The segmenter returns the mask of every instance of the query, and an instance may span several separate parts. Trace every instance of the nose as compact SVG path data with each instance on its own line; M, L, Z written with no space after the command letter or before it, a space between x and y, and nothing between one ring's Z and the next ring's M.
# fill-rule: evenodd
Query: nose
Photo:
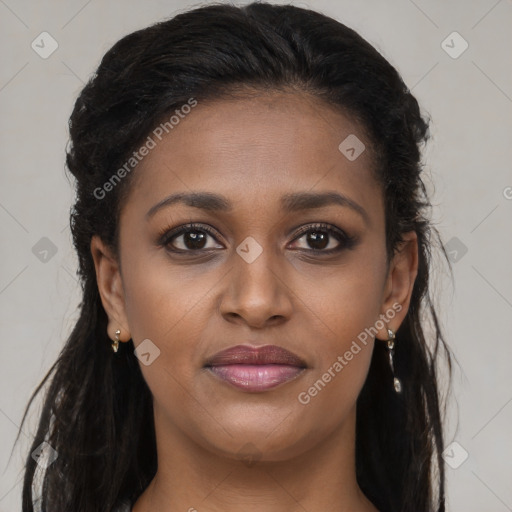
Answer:
M285 273L282 267L278 265L270 250L263 249L262 253L252 262L247 261L237 253L233 254L234 266L229 274L229 284L223 295L220 306L220 312L227 321L237 323L246 323L249 327L260 328L278 325L289 320L292 310L292 293L285 280Z

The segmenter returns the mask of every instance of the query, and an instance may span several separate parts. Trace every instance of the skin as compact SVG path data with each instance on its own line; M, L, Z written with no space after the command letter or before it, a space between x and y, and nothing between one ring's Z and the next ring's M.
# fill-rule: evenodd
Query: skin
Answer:
M406 315L417 269L417 242L415 233L404 234L405 241L388 263L385 244L384 207L381 188L373 176L370 142L356 122L314 98L298 93L266 93L197 105L140 163L120 217L119 262L96 235L90 242L102 301L109 318L108 331L110 338L120 328L122 343L132 339L136 347L147 338L161 351L150 365L139 364L153 395L158 459L158 473L134 506L134 512L165 511L345 511L364 512L377 510L359 489L355 475L355 404L369 369L374 339L370 338L366 346L307 404L300 403L297 396L312 386L351 345L356 338L396 304L402 308L377 334L378 340L387 340L387 327L396 331ZM298 377L265 392L248 393L223 382L202 367L209 356L237 344L278 345L306 360L307 368ZM328 191L340 193L364 208L366 219L354 209L336 204L292 212L281 210L280 199L286 193ZM201 191L222 194L232 203L232 211L206 211L177 202L159 210L148 221L147 210L172 193ZM214 228L216 237L206 235L205 249L176 256L169 248L187 249L184 236L178 236L166 247L159 245L159 231L193 222ZM353 247L347 247L330 234L328 248L342 248L329 256L314 252L307 233L296 238L298 228L319 222L335 226L357 239ZM355 134L368 148L355 160L350 162L337 147L350 134ZM235 249L250 235L264 250L251 264L241 258ZM253 452L251 463L241 459L245 450Z

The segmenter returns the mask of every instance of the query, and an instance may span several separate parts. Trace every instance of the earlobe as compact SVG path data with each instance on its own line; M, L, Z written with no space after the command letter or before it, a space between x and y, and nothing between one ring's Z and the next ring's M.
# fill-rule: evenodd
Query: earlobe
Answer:
M383 304L381 314L385 315L389 320L385 328L380 330L377 337L382 340L388 340L388 328L396 332L406 316L409 306L415 281L418 273L418 243L416 231L412 231L402 234L403 240L396 250L390 265L383 296Z
M91 240L90 248L95 267L98 290L101 298L102 304L108 317L108 335L112 340L115 339L116 331L120 329L119 341L127 341L131 338L125 310L124 291L118 262L111 249L103 242L99 236L94 235Z

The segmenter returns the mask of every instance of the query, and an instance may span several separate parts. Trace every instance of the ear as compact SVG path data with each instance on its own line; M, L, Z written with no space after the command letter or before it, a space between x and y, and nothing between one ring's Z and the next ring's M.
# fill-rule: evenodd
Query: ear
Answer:
M384 327L380 329L376 337L382 340L388 340L387 328L396 332L406 316L410 302L414 284L418 271L418 243L416 231L411 231L402 235L403 240L397 248L390 263L383 294L383 301L381 311L381 319L383 314L388 320Z
M90 248L95 267L97 283L102 303L108 317L108 335L113 341L115 337L116 330L122 331L119 337L119 341L129 341L131 336L125 311L125 306L124 293L120 271L119 263L108 246L95 234L91 240Z

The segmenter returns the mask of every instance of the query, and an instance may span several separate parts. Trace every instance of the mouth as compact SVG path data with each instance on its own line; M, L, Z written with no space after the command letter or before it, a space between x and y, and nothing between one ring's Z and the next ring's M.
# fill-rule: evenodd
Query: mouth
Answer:
M235 387L248 392L260 392L268 390L294 379L304 372L307 366L303 360L291 352L275 345L268 345L260 347L252 347L245 345L238 345L217 353L206 362L205 368L215 376Z

